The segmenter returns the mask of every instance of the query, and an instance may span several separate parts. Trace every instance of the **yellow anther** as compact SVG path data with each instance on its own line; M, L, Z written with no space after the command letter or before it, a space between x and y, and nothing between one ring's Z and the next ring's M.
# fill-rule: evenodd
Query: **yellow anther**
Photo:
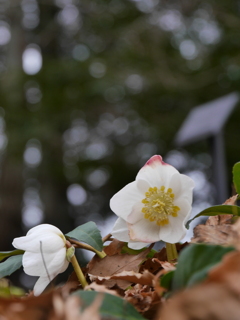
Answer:
M169 224L169 216L176 217L178 216L178 211L181 209L177 206L174 206L174 198L175 196L170 187L165 191L166 187L162 186L158 189L157 187L150 187L145 194L145 198L142 200L143 206L141 211L144 213L144 218L150 220L148 221L155 222L159 226L164 226Z

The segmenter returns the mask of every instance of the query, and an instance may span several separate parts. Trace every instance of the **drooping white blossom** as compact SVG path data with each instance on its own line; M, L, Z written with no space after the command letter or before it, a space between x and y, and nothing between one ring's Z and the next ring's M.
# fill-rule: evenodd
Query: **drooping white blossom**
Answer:
M170 243L175 243L180 241L185 235L187 231L185 225L191 213L192 196L194 184L193 180L187 176L179 173L173 166L165 163L160 155L155 155L148 160L138 173L135 180L127 185L112 197L110 201L110 206L113 212L119 217L116 222L113 228L112 235L117 239L121 241L128 242L128 246L133 249L140 249L144 247L149 243L157 242L161 240Z
M23 268L25 273L31 276L40 276L34 287L34 295L40 295L49 283L60 273L64 272L68 268L69 263L66 257L66 240L62 232L55 226L48 224L44 224L31 228L25 236L13 239L13 246L18 249L24 250L23 259Z

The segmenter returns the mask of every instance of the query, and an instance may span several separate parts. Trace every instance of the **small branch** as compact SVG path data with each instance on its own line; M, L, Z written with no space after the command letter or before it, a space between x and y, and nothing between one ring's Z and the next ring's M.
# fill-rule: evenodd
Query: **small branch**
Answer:
M76 245L79 248L85 249L93 252L97 254L100 258L104 258L106 256L105 252L101 252L97 250L91 246L87 244L83 243L80 242L71 238L68 238L68 241L72 244Z
M84 289L88 284L85 278L79 265L75 255L73 255L72 259L71 257L71 262L73 266L75 272L79 281Z
M105 243L107 241L112 241L113 239L111 234L110 233L106 235L106 236L102 238L102 242Z

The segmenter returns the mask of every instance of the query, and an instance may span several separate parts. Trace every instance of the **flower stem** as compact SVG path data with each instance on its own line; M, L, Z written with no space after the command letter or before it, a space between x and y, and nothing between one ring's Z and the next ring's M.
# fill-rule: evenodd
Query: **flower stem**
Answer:
M93 252L97 254L100 258L104 258L106 255L104 251L101 252L97 250L91 246L80 242L76 240L69 238L68 237L68 241L73 244L74 244L79 248L85 249Z
M166 241L166 248L167 258L169 262L173 262L172 261L177 259L178 257L177 249L176 248L176 244L167 243Z
M71 262L73 266L75 272L79 281L84 289L88 284L85 278L79 265L75 255L73 255L72 259L71 257Z

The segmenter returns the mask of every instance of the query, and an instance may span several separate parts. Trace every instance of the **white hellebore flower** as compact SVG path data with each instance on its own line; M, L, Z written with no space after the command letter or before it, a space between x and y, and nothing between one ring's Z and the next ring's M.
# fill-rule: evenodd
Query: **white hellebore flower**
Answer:
M56 277L60 273L64 272L67 268L69 264L66 257L66 245L65 247L66 240L62 232L55 226L48 224L44 224L31 228L25 236L13 239L13 247L26 251L23 255L23 266L25 273L31 276L40 276L34 287L34 295L40 295L52 279Z
M180 241L185 235L187 231L185 225L190 215L194 183L192 179L185 175L181 174L172 166L163 162L161 156L155 155L148 160L138 173L135 180L127 185L112 197L110 201L110 206L113 212L119 217L116 222L113 228L112 235L117 239L121 241L128 242L128 246L133 249L140 249L146 246L146 243L152 243L161 240L170 243L175 243Z

